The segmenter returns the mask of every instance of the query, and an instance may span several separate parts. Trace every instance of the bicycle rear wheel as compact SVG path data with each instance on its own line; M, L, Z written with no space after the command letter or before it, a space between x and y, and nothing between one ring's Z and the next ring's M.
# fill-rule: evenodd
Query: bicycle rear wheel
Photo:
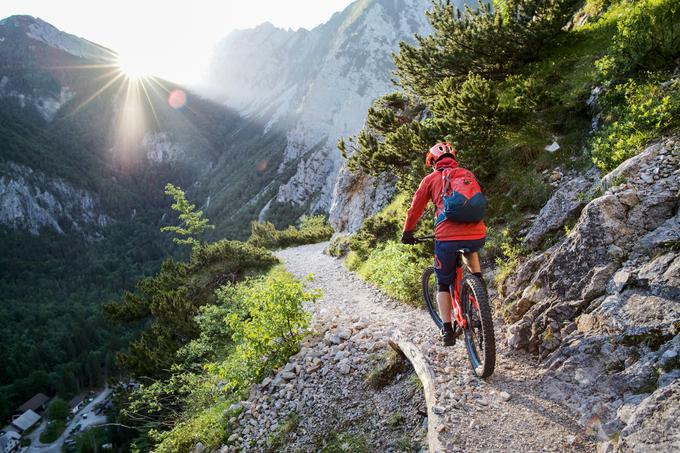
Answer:
M427 267L422 275L422 279L423 293L425 305L429 313L437 327L440 330L443 326L443 322L439 314L436 297L438 285L435 272L434 271L434 267Z
M463 281L461 295L461 302L463 310L463 315L466 319L467 326L464 332L467 352L473 370L476 375L483 378L490 376L494 372L495 364L495 339L492 316L486 289L482 280L475 275L467 275Z

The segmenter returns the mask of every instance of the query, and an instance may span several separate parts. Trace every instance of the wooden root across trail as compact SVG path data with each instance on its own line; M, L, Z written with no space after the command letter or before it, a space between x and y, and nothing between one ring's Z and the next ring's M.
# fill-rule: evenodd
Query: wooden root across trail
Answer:
M427 438L429 453L439 453L445 451L439 439L438 433L440 428L444 423L443 417L434 410L436 403L436 398L434 373L420 349L414 344L404 339L396 332L388 342L391 348L393 349L411 362L422 384L427 407L428 421Z

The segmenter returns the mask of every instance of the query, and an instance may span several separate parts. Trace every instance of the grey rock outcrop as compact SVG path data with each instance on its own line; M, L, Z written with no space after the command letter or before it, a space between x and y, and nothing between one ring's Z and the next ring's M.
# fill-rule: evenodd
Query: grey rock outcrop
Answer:
M333 195L333 203L330 208L329 215L329 222L336 231L343 231L354 232L360 228L365 218L378 212L389 203L395 190L393 178L388 177L378 178L362 173L352 173L344 163L336 180Z
M543 238L549 233L557 231L565 225L567 221L574 217L585 204L585 200L588 192L592 190L595 181L599 179L599 171L594 168L584 175L572 179L562 184L552 197L541 210L524 239L524 244L531 247L538 245Z
M53 178L24 166L10 163L0 167L0 224L16 229L25 229L34 234L39 234L40 229L46 227L63 234L66 227L80 232L87 227L94 227L94 231L109 224L112 220L100 210L96 196L89 192L78 188L59 178ZM87 228L91 233L93 228Z
M601 179L597 196L584 207L569 235L546 251L533 254L503 285L504 299L502 303L509 326L508 344L538 354L548 369L543 382L554 389L554 398L565 402L581 416L581 423L599 434L604 448L618 447L623 451L643 451L653 444L663 450L678 443L680 428L667 420L680 416L677 403L680 339L680 216L678 212L680 183L680 138L672 137L655 143ZM654 436L660 427L666 429L661 436ZM540 215L536 222L549 223ZM552 204L556 206L564 202L564 198Z
M680 409L680 381L676 380L671 384L665 387L660 388L638 405L629 417L627 426L621 432L618 450L622 452L630 452L650 450L661 451L680 451L680 437L677 426Z

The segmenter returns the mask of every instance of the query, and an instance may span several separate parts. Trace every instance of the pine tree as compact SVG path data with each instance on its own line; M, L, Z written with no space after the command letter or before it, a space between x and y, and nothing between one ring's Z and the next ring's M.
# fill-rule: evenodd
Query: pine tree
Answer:
M436 96L435 87L439 81L449 78L461 83L471 72L492 80L501 80L527 62L536 59L541 50L551 45L560 35L563 28L575 10L578 2L574 0L497 0L494 8L489 4L480 3L477 9L466 7L463 12L455 8L449 1L434 0L433 9L426 14L433 28L432 34L425 37L416 35L416 45L401 42L399 53L394 56L398 84L410 94L421 98L429 103Z
M202 211L196 210L196 206L188 202L182 189L169 183L165 187L165 191L166 195L172 196L175 201L172 205L172 209L179 213L179 218L181 222L180 226L170 226L162 227L160 231L173 233L177 235L173 240L176 244L186 244L191 245L193 249L201 245L197 237L209 229L214 229L214 225L210 225L208 219L204 217Z
M144 323L145 327L138 338L130 343L128 350L118 354L117 358L120 365L137 376L153 377L166 375L174 362L176 351L198 336L198 329L195 318L200 308L215 302L215 290L223 284L236 281L244 275L247 270L264 270L277 263L276 258L265 250L235 241L221 241L194 248L189 262L183 263L169 259L164 262L159 273L155 276L146 278L139 282L136 291L126 293L120 301L106 304L103 309L108 320L121 324L133 324Z
M495 171L496 160L490 148L498 133L499 125L498 113L499 109L499 102L494 83L478 75L470 73L459 87L455 80L451 78L445 79L437 84L435 91L438 95L433 107L433 111L440 125L441 130L446 131L451 141L455 143L461 151L459 158L465 166L473 170L478 178L485 179L492 175Z

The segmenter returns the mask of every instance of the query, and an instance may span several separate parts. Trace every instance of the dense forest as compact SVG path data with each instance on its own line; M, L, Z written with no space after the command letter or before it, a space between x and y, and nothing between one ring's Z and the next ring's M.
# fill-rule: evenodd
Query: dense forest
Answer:
M138 279L156 271L162 260L177 249L148 219L139 218L135 221L114 225L104 230L102 239L91 242L83 238L74 243L74 236L58 234L46 229L38 236L5 229L0 230L0 236L3 252L0 256L0 291L3 300L0 310L3 365L0 369L0 419L4 420L20 404L38 392L71 396L83 389L102 386L108 379L119 375L114 353L125 346L135 328L121 328L106 322L101 313L102 304L133 288Z
M237 143L253 135L235 111L190 93L183 108L174 109L167 103L168 92L181 87L159 79L146 83L143 93L138 87L133 104L138 108L145 134L178 154L150 160L138 129L131 131L138 142L135 148L121 141L119 129L126 125L119 108L130 100L121 94L130 93L129 81L111 74L111 69L32 42L23 31L6 22L1 28L0 66L9 76L2 89L58 97L64 83L74 92L49 121L20 97L5 96L0 103L0 182L8 191L11 206L25 202L11 190L15 182L38 200L38 208L47 211L60 231L48 226L30 233L25 225L0 227L2 246L0 257L0 310L3 364L0 368L0 420L4 421L14 409L37 392L68 397L86 388L100 386L119 373L114 358L138 326L115 326L105 321L100 307L133 287L139 279L157 272L166 257L182 258L188 255L159 229L174 222L163 187L167 182L194 187L193 196L216 210L234 211L224 215L212 237L247 238L249 224L259 208L244 209L251 194L240 189L246 184L254 191L271 181L271 174L257 170L256 159L249 168L237 167L229 185L219 177L208 187L195 187L196 178L214 164L230 166L242 154L229 152L227 143ZM90 213L77 208L71 213L61 207L78 203L69 198L84 194L93 200ZM100 215L108 219L103 226L87 218ZM283 216L276 223L288 225L293 219ZM262 146L261 153L273 153L272 149ZM269 137L273 148L281 143ZM190 155L181 154L180 150L192 150Z

